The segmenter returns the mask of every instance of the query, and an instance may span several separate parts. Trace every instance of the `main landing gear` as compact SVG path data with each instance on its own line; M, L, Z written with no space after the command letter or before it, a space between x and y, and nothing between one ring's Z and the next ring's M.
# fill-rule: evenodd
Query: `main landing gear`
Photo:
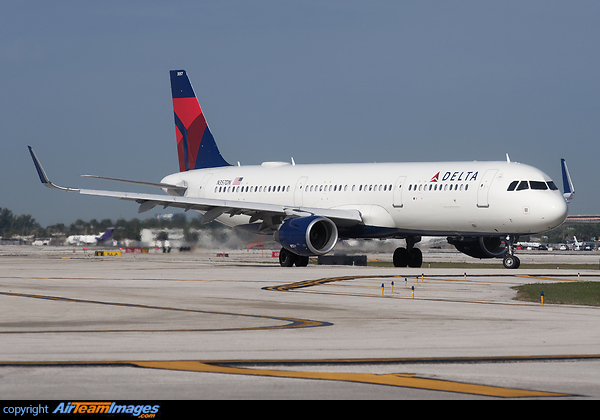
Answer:
M519 268L520 264L520 259L514 255L514 245L518 238L516 235L508 235L506 241L506 246L507 250L503 260L503 264L505 268L510 269L515 269Z
M406 240L407 248L400 247L395 250L393 256L393 263L395 267L410 267L417 268L421 267L423 259L421 250L419 248L415 248L414 245L421 240L421 237L407 237Z
M306 267L309 262L309 256L301 256L293 253L284 248L281 248L279 255L280 266L285 267L292 267L294 264L297 267Z

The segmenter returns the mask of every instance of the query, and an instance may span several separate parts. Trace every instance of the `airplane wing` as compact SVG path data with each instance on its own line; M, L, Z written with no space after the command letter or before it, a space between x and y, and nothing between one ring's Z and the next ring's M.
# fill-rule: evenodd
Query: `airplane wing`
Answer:
M251 216L249 223L262 221L258 231L276 227L283 219L290 217L299 217L313 215L327 217L339 226L349 226L361 223L362 219L360 212L356 210L333 209L287 206L283 205L241 201L226 200L157 194L152 194L73 188L58 186L50 181L32 148L28 146L31 155L42 184L49 188L63 191L76 192L85 195L111 197L137 202L139 204L138 213L145 212L157 206L182 208L187 211L191 209L205 212L202 218L202 224L206 224L224 214L232 216L240 214ZM91 176L91 177L144 185L157 186L163 188L174 188L180 193L186 187L168 184L121 180L121 179Z

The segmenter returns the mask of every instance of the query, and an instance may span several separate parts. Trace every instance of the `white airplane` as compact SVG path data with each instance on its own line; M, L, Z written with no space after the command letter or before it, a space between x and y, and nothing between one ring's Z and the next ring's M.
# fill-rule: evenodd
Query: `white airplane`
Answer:
M96 245L105 241L109 239L112 235L114 228L108 228L106 231L97 235L71 235L66 239L67 244L72 245Z
M281 266L306 266L309 256L323 255L331 251L340 239L365 238L404 238L407 246L397 248L392 258L396 267L421 267L423 254L415 245L425 236L443 236L460 251L476 258L502 258L505 268L517 268L521 262L514 254L514 245L519 235L545 232L560 225L567 217L567 199L572 196L573 188L563 160L563 171L568 187L563 195L548 175L536 168L510 161L484 162L362 163L354 164L299 164L283 162L265 162L260 165L232 166L221 156L185 71L175 70L170 73L180 171L165 177L158 183L95 176L91 177L162 188L168 195L67 188L51 183L33 150L29 149L41 181L46 187L88 195L111 197L138 202L140 214L158 205L197 210L203 214L202 224L215 220L227 225L271 235L281 244L280 261Z
M577 251L592 250L592 246L584 242L579 242L576 237L575 235L574 237L573 247L572 249Z

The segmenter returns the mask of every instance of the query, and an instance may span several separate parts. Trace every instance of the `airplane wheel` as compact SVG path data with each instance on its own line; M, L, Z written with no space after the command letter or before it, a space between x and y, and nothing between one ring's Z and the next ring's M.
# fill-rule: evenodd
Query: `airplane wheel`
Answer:
M296 261L296 259L299 257L284 248L282 248L279 254L279 258L280 266L285 267L292 267Z
M409 254L409 258L408 265L410 267L417 268L421 268L423 259L421 250L418 248L413 248Z
M297 258L295 262L296 267L305 267L308 265L309 261L309 257L307 256L297 256Z
M394 251L393 258L393 263L395 267L407 267L409 263L410 258L407 249L403 248L404 247L399 247Z
M520 260L519 258L515 256L507 255L503 260L503 264L505 268L510 269L515 269L519 268L520 264Z

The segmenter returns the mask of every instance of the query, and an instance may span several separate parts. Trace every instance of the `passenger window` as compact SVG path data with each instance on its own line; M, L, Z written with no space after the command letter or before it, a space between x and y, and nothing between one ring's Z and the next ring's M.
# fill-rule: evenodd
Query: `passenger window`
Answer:
M518 186L516 190L519 191L529 189L529 185L527 181L521 181Z
M529 181L531 189L536 190L547 190L548 188L545 182L541 181Z

